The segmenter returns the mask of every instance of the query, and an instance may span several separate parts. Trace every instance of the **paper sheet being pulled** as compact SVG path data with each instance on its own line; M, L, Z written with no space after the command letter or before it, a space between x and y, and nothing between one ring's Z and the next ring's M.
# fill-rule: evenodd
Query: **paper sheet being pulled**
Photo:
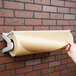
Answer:
M67 41L73 42L73 37L70 31L71 30L57 30L59 31L54 30L52 31L12 31L13 34L10 34L8 37L13 40L14 45L14 49L13 50L9 52L11 56L18 56L31 54L44 52L48 52L57 50L63 48L68 44Z

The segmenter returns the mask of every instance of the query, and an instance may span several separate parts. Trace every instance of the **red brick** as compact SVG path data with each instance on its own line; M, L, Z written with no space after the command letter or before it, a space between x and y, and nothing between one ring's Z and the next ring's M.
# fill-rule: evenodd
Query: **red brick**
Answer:
M74 63L69 63L71 64L67 64L67 67L71 67L76 66Z
M40 76L40 71L33 71L35 72L27 73L26 76Z
M76 25L75 27L75 32L76 30Z
M70 25L76 25L76 21L70 21Z
M41 11L42 10L42 6L41 5L31 4L26 4L25 7L26 10L30 10Z
M64 6L64 1L55 0L51 0L51 5L62 6Z
M43 69L42 72L42 74L46 74L52 72L54 72L54 68L53 67L51 68Z
M0 16L3 17L13 17L13 11L12 10L0 9Z
M50 5L50 0L35 0L35 3L42 4Z
M26 66L38 64L42 63L41 62L41 60L40 59L36 59L34 60L30 60L26 61Z
M57 55L61 54L61 50L56 50L58 51L54 51L50 52L50 56L53 55Z
M5 69L5 65L0 65L0 71L4 71Z
M70 70L72 69L65 69L67 70L63 70L62 69L61 74L65 74L72 71Z
M65 74L61 76L66 76L66 74Z
M38 70L43 69L48 67L48 64L38 64L40 65L35 65L34 68L34 70Z
M65 30L69 30L74 31L74 26L64 26L63 29Z
M76 37L74 37L74 41L76 41Z
M29 30L33 30L33 27L31 26L17 26L16 29L18 31L22 31Z
M6 43L4 42L0 42L0 49L2 49L6 47Z
M10 26L0 26L0 33L7 32L11 32L9 31L14 30L14 27Z
M62 59L62 64L65 64L73 62L72 61L72 60L68 58L63 60Z
M72 73L68 73L67 76L75 76L76 74L76 72L70 72Z
M47 26L34 26L34 30L48 30L50 28Z
M49 6L43 6L43 11L48 12L57 12L57 7Z
M33 67L31 66L27 67L25 67L17 69L16 70L16 74L19 74L27 72L31 72L33 69Z
M3 76L7 76L5 75L10 76L15 76L15 71L13 70L8 70L10 71L6 71L0 72L0 75Z
M25 24L28 25L41 25L41 19L25 19Z
M55 62L50 62L49 65L49 67L51 67L55 66L60 65L60 61L53 61Z
M8 25L24 25L24 19L11 18L6 18L5 20L5 24Z
M26 55L24 56L20 56L16 57L16 61L28 60L33 58L33 55Z
M27 2L33 3L33 0L17 0L15 1Z
M0 60L0 64L12 62L16 61L15 60L15 58L9 57L1 57Z
M48 56L48 52L46 53L44 53L34 54L34 58L40 58L47 57Z
M63 8L59 7L58 10L58 12L63 13L69 13L69 8Z
M56 20L43 20L43 25L56 25Z
M42 63L51 62L49 61L54 61L55 59L53 56L52 57L48 57L42 58Z
M62 50L63 55L64 54L68 52L66 50Z
M14 69L24 67L24 61L20 62L18 62L7 64L6 63L6 67L7 71L9 69Z
M19 76L26 76L23 74L19 74L21 75L16 75Z
M72 71L76 71L76 66L74 67L72 67Z
M76 36L76 32L72 32L73 36Z
M51 19L63 19L63 14L55 14L51 13L50 16Z
M0 25L3 25L4 24L3 19L4 18L0 18Z
M67 54L64 54L56 56L56 60L64 59L67 58Z
M8 1L4 1L4 8L17 9L24 9L24 3L14 2Z
M48 74L44 75L41 76L48 76Z
M35 12L35 18L49 18L49 13L45 13L39 12Z
M57 25L69 25L69 21L65 20L58 20L57 23Z
M18 17L23 17L26 18L24 17L28 18L32 18L33 16L33 12L25 11L15 11L15 16Z
M60 71L58 70L66 69L66 65L59 65L61 66L56 66L55 69L55 71Z
M76 14L76 9L72 9L71 7L71 13L72 13Z
M50 30L62 30L62 27L60 26L50 26Z
M53 72L55 73L50 73L49 76L60 76L60 72Z
M0 50L0 57L3 56L4 56L4 53L3 55L2 50Z
M64 17L64 19L75 19L75 15L65 14Z
M65 6L68 7L76 7L76 3L72 2L65 2Z
M2 8L2 0L0 0L0 8Z

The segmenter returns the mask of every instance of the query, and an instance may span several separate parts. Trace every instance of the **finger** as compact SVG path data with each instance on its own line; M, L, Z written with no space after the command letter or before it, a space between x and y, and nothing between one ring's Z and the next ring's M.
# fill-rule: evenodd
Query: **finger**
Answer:
M70 49L70 45L67 45L65 49L67 51L71 50Z
M69 50L68 53L69 57L73 58L72 57L72 54Z

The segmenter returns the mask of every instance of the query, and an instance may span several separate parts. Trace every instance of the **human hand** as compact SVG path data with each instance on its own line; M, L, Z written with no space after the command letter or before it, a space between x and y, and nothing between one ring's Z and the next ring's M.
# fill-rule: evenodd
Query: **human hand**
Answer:
M72 42L68 42L68 44L65 49L68 53L69 57L71 57L74 62L76 63L76 44Z

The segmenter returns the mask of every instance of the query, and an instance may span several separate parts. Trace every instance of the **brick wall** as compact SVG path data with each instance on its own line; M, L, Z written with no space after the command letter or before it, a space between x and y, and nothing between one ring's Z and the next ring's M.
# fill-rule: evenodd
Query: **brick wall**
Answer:
M2 48L6 46L6 44L2 37L1 36L2 32L8 32L12 30L22 30L20 31L25 30L59 30L71 29L74 37L74 41L76 41L76 7L76 0L61 0L63 1L57 0L0 0L0 76L76 76L76 66L68 56L65 50L60 50L52 52L43 53L31 55L22 56L18 57L12 57L7 53L8 54L3 54L1 51Z

